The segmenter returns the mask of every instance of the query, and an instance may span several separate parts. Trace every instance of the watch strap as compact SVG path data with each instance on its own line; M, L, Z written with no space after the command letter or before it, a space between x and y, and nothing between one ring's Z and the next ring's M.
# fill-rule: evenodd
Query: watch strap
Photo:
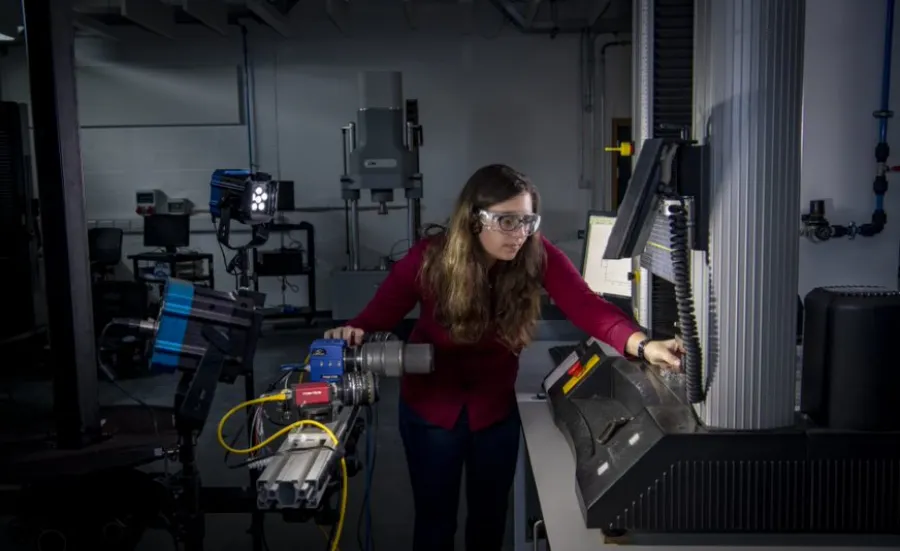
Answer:
M638 359L642 361L646 361L645 352L645 347L651 340L650 338L646 338L639 343L637 349L637 355Z

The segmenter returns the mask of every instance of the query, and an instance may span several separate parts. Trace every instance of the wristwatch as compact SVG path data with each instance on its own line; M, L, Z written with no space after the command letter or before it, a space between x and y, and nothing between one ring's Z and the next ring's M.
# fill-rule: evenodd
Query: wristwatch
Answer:
M645 352L645 346L652 340L649 338L643 340L638 344L637 349L637 355L638 359L642 361L646 361Z

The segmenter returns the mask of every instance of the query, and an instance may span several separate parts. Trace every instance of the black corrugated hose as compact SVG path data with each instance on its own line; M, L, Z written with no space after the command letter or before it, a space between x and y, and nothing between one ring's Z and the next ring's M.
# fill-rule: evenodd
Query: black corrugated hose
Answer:
M688 401L692 404L701 403L706 398L702 378L702 354L694 311L690 273L688 238L688 221L683 199L676 197L672 197L680 202L668 206L671 243L671 258L674 274L674 284L679 326L684 352L682 364L686 379L686 392Z

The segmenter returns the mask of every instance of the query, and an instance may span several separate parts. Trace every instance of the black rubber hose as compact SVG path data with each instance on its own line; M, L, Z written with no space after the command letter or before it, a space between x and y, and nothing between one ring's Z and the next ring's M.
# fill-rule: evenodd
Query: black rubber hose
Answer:
M682 359L683 368L686 378L686 392L688 401L692 404L702 403L705 398L702 377L702 354L694 311L690 273L688 238L688 223L686 211L683 202L668 206L671 241L671 258L674 274L674 284L679 327L685 353Z

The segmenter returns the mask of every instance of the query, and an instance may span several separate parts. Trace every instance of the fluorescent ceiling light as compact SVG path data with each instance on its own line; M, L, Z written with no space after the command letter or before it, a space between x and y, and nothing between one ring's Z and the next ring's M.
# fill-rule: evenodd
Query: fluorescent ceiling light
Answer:
M24 26L19 26L15 29L17 30L16 36L11 36L4 34L0 33L0 42L6 42L15 41L18 37L20 35L24 32Z

